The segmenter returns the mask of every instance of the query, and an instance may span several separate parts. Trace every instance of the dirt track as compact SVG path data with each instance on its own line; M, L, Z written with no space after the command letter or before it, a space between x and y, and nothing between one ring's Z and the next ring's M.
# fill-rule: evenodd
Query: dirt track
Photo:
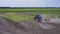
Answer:
M4 17L0 17L0 34L60 34L60 24L50 24L55 26L57 27L51 30L45 30L41 28L38 26L37 28L32 26L32 28L30 28L26 26L23 26L25 25L15 21L13 21Z
M0 34L37 34L38 32L37 31L35 32L36 27L35 29L31 28L26 27L28 26L23 26L25 25L15 21L13 21L4 17L0 17Z

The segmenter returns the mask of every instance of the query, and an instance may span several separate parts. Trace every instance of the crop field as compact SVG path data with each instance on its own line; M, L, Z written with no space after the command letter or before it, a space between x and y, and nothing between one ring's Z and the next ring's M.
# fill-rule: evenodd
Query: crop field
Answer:
M5 12L19 12L17 13L22 12L35 12L46 13L59 13L60 12L60 8L37 8L39 9L35 8L36 9L32 8L25 8L27 9L24 8L20 9L16 9L12 8L8 9L7 8L5 9L1 9L0 7L0 13Z

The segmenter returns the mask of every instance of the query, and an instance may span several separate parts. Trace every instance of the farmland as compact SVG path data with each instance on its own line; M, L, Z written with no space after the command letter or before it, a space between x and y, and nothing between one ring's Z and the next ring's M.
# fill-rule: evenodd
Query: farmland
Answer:
M10 8L2 9L0 7L0 13L3 12L35 12L46 13L57 13L55 12L59 13L60 12L60 8L37 8L39 9L35 8L36 9L32 8L25 8L27 9L23 8L22 9L20 8L21 9L17 8L12 8L8 9Z
M56 16L60 17L60 8L5 8L7 9L3 8L1 9L0 7L0 13L6 15L7 18L18 21L23 20L33 20L33 17L38 14L47 14L45 15L51 14L53 18L54 17Z

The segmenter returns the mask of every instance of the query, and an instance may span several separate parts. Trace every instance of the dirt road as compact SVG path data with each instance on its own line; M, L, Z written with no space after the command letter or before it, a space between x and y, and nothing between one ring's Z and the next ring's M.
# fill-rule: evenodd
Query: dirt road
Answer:
M57 27L49 30L42 29L42 28L38 26L39 27L35 26L32 26L32 28L30 28L27 26L18 22L14 21L11 20L4 17L1 17L0 15L0 34L60 34L60 24L55 24L51 23L53 24L47 23L54 26ZM30 21L30 23L31 23L31 22Z

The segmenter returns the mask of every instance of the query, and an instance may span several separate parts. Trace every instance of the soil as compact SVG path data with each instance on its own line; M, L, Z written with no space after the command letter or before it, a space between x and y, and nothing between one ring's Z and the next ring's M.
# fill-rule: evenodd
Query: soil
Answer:
M51 24L49 23L47 24L54 25L56 28L49 30L45 30L38 26L39 27L33 27L32 25L32 28L30 28L26 26L23 24L22 24L19 22L14 21L4 17L0 16L0 34L60 34L60 24ZM25 22L26 22L26 21L25 20ZM31 22L32 22L32 21L31 20Z

